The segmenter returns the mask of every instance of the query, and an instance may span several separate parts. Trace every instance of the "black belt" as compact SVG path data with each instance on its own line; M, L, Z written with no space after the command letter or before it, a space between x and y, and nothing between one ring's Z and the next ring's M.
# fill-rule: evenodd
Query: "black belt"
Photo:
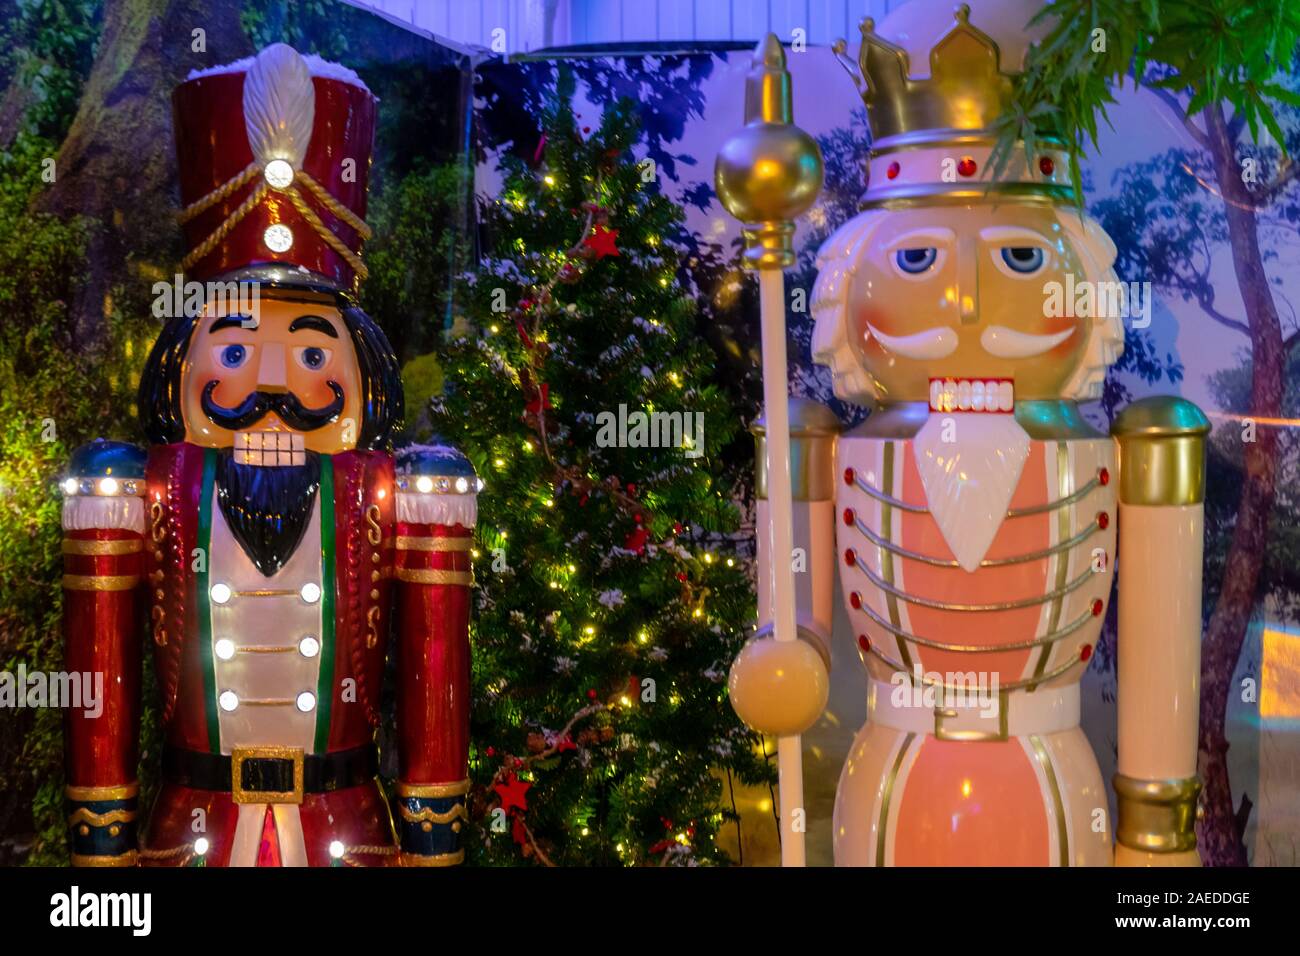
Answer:
M230 756L170 747L164 748L162 764L164 780L169 783L203 790L231 792L236 803L302 803L302 794L327 792L360 785L372 781L377 772L377 754L372 745L320 755L306 754L300 749L281 747L235 748Z

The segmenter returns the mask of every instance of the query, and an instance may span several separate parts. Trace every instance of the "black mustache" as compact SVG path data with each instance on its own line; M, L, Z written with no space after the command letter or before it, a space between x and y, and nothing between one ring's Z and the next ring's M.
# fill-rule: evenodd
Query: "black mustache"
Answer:
M236 406L228 408L216 403L212 395L219 382L213 379L204 388L201 400L203 410L215 425L231 431L244 429L273 411L290 427L300 431L310 431L323 427L337 419L344 407L344 394L340 385L333 381L326 382L335 398L325 406L315 409L307 408L292 392L272 393L255 390Z

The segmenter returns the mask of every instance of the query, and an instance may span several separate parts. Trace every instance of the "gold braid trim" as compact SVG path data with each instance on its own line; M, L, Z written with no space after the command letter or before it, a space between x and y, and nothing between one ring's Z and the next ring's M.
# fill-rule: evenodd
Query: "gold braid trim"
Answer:
M283 190L298 211L308 222L322 239L352 267L358 278L364 280L368 275L368 270L360 258L327 227L295 187L291 186Z
M262 171L255 160L239 173L195 202L187 206L178 214L177 219L180 224L184 224L202 213L217 203L227 198L240 188L258 175Z
M183 856L182 865L188 864L194 855L193 844L184 844L167 850L156 850L143 848L139 849L139 855L142 859L153 860L168 860Z
M347 207L337 200L304 170L296 170L295 175L296 179L302 181L319 202L332 214L346 223L364 239L368 240L372 237L373 233L369 226Z
M206 240L188 254L182 262L182 268L187 269L207 256L262 199L270 188L263 182L249 196Z
M438 824L447 824L458 818L468 820L468 814L464 804L456 804L449 810L443 813L438 813L427 807L422 809L417 813L410 810L406 806L401 806L401 815L404 821L411 822L422 822L426 821Z

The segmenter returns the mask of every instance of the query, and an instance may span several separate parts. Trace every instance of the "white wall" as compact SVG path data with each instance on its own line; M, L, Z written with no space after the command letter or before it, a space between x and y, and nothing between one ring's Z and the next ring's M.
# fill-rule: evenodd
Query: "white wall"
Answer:
M527 52L550 46L598 43L638 43L656 41L704 42L725 40L756 41L770 30L789 43L795 29L803 29L806 43L826 45L843 36L856 48L858 20L867 15L881 18L904 0L347 0L354 5L375 9L396 20L459 43L492 48L495 35L509 53Z

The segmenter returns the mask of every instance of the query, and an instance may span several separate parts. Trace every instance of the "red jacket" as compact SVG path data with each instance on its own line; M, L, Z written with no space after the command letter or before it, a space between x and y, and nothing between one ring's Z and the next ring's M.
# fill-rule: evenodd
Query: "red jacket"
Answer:
M394 458L386 452L354 451L321 458L322 624L314 754L353 750L373 742L391 624L398 655L397 725L405 861L407 823L417 839L423 820L460 827L467 782L469 673L470 529L462 525L398 522ZM68 669L105 672L105 712L96 720L68 711L67 765L69 796L74 808L73 841L85 843L77 863L135 862L131 847L105 836L96 824L115 816L119 837L129 837L136 774L140 681L140 615L146 615L154 650L166 744L182 750L221 753L212 638L209 629L208 539L212 523L215 451L182 442L150 449L143 485L144 526L66 530L65 621ZM368 864L393 855L394 833L381 793L372 785L305 796L300 809L309 863L327 863L330 843L390 851L349 854ZM143 844L146 863L194 860L193 810L206 808L207 863L226 863L236 811L229 795L164 785ZM459 862L459 850L446 852L446 840L423 847L442 862Z

